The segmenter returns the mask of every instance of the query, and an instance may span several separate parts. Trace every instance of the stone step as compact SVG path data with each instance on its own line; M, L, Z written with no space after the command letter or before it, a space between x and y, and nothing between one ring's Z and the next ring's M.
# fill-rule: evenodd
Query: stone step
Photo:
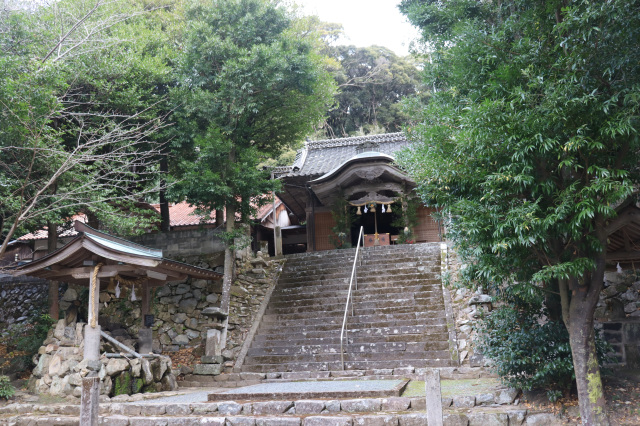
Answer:
M443 335L448 333L447 325L432 325L418 324L412 322L408 324L388 327L384 326L377 326L368 323L360 324L348 323L347 325L349 338L365 338L369 336L399 336L408 334L412 335L433 336L441 334ZM332 325L324 326L316 326L312 325L299 327L294 330L288 330L276 327L262 330L254 337L254 341L259 340L263 336L270 339L281 337L285 340L288 336L292 339L296 338L300 339L309 338L338 338L342 325L341 321L334 329Z
M445 314L436 310L422 309L420 310L414 309L410 312L398 312L383 314L366 314L351 316L351 309L347 313L347 321L351 324L355 322L360 323L365 323L381 321L409 321L413 320L417 321L421 324L445 324L439 320L444 320ZM341 326L344 315L344 306L337 316L334 311L328 312L317 311L311 312L307 316L299 315L292 319L285 316L289 314L266 313L260 326L270 327L269 324L276 323L279 325L288 326L335 324L340 323ZM438 303L433 305L437 307Z
M458 364L448 359L449 354L447 352L447 358L437 359L409 359L385 361L352 361L345 359L345 370L351 370L390 369L406 367L420 368L425 367L449 367ZM337 371L342 370L342 365L338 357L337 361L325 362L292 362L290 363L278 362L274 364L244 364L241 370L249 372L262 372L266 373L276 371Z
M430 306L421 306L416 303L408 306L399 306L372 308L361 308L356 305L354 307L354 316L367 315L373 315L380 314L380 315L408 313L423 312L431 317L439 317L444 316L444 311L442 303L431 303ZM287 313L278 312L265 314L266 321L272 320L281 321L312 318L317 317L319 322L324 322L331 317L335 319L344 314L344 305L340 310L336 309L332 311L299 312ZM423 309L427 307L430 309Z
M420 280L440 280L440 275L436 272L425 272L405 270L398 270L391 273L387 272L380 273L376 272L368 273L358 273L358 282L368 283L372 283ZM318 285L316 283L328 283L335 280L338 283L346 282L348 284L352 273L343 273L333 272L331 273L302 275L298 276L282 275L278 281L278 286L282 288L286 288L304 285L300 283L314 283L309 285Z
M189 425L230 426L384 426L426 426L425 397L391 397L387 398L360 398L336 400L313 399L289 401L258 401L243 403L233 401L214 403L168 404L147 403L143 404L101 404L98 424L114 426L182 426ZM473 426L501 426L527 424L564 425L567 421L553 413L527 409L516 405L475 406L472 410L451 409L452 399L443 397L443 425L448 426L468 425ZM74 426L80 424L78 406L63 405L58 409L48 407L45 413L16 413L3 417L3 425L45 425Z
M307 324L298 324L298 320L305 319L304 317L298 318L282 318L286 315L279 315L275 316L270 316L259 328L259 333L270 332L279 332L283 334L302 333L321 331L330 332L340 330L342 326L343 318L339 317L331 319L325 319L314 321L307 321ZM375 319L371 320L372 315L367 316L367 321L359 321L357 315L353 317L348 316L347 320L347 324L350 331L354 332L361 330L365 331L373 329L393 329L408 326L421 325L418 321L413 319L405 320L396 320L392 318L376 321ZM440 320L437 324L423 324L427 328L423 332L432 332L439 328L446 327ZM444 319L442 312L428 312L424 315L432 315L432 318Z
M439 286L423 285L413 285L415 286L397 287L387 287L367 290L360 287L352 292L352 296L359 301L373 301L382 299L399 298L403 296L408 297L442 296L442 292ZM294 295L290 294L273 294L270 303L273 306L281 306L279 305L293 306L310 305L328 303L345 303L347 294L345 290L345 294L338 295L334 294L318 298L318 295L313 293L302 293Z
M427 269L435 270L440 268L440 257L422 257L411 254L400 256L396 256L390 255L386 256L372 257L365 256L355 263L358 270L377 269L383 267L392 268L403 267L414 268L422 266ZM308 272L347 271L351 274L354 259L351 255L350 257L338 258L316 261L294 262L287 262L285 265L285 273L296 272Z
M364 301L354 300L349 306L353 305L356 312L361 312L364 310L376 310L390 308L397 308L396 313L406 308L413 308L408 310L409 312L426 311L435 308L441 307L443 303L442 296L432 296L430 297L405 298L399 299L389 298L385 300L373 301ZM323 305L314 305L292 306L288 308L284 306L278 307L269 307L265 313L277 315L304 314L308 317L321 318L328 316L340 316L344 314L346 303L342 302Z
M345 360L354 361L391 361L393 362L408 359L428 359L449 358L450 355L448 350L419 350L415 346L413 351L407 350L401 350L396 346L397 350L375 351L369 351L365 345L345 345L344 350ZM249 355L245 358L244 365L259 364L269 364L303 362L328 362L340 359L339 345L338 348L334 353L299 353L285 354L263 355ZM365 347L364 351L359 350Z
M382 306L390 301L397 301L399 305L415 306L414 312L429 312L432 306L439 309L444 302L442 292L424 291L424 292L388 293L382 293L374 295L364 293L359 293L352 295L350 302L350 306L361 309L372 307ZM337 311L344 312L346 305L347 295L343 296L329 297L324 298L324 303L318 300L312 298L298 299L293 298L284 300L277 298L272 300L266 312L267 314L278 313L289 314L304 312L326 312Z
M440 266L439 261L426 259L418 259L414 256L401 257L403 258L391 257L382 257L378 259L364 259L356 264L356 271L364 273L374 271L387 271L390 269L399 269L416 270L418 267L422 271L432 272L440 270ZM341 265L334 262L310 262L303 264L292 265L288 264L283 272L285 276L300 274L305 274L309 275L321 273L334 272L346 273L351 274L353 266L352 263Z
M441 254L440 243L422 243L413 245L401 245L370 247L361 247L360 250L363 255L375 256L380 255L384 256L404 254L408 253L425 255L430 254ZM311 259L316 260L337 257L353 256L356 252L356 248L348 248L350 249L330 250L315 252L301 253L284 256L289 261L302 261Z
M382 336L395 335L411 334L427 336L432 336L438 334L446 334L448 330L446 323L443 319L437 323L425 325L415 321L355 322L347 321L346 328L350 338L363 338L367 336L376 335ZM290 326L281 327L276 324L270 327L266 326L262 326L258 331L260 335L266 336L270 339L286 339L288 335L292 338L295 336L301 339L308 338L327 338L338 337L342 328L342 321L335 320L331 323L322 325L310 324L296 326L288 325ZM423 330L416 332L402 331L412 327L419 327L424 326Z
M289 284L286 286L279 284L273 294L290 294L316 292L328 293L342 291L347 291L349 287L349 280L339 281L334 280L330 281L317 281L310 279L306 281L300 281L297 285ZM436 288L441 288L441 281L439 278L435 279L410 279L404 280L399 278L394 280L359 280L357 284L358 290L371 290L389 288L401 288L409 286L422 285L433 286ZM355 290L355 282L352 289Z
M448 351L448 342L444 341L437 341L430 343L415 341L411 342L364 342L360 343L346 342L344 346L345 352L352 353L397 352L397 351L412 352L432 351L437 350L444 351ZM340 345L337 341L336 343L328 344L275 346L251 348L248 352L248 356L294 355L301 354L334 354L340 352Z
M429 335L417 334L363 335L355 336L348 331L344 343L353 345L383 342L403 342L407 343L422 342L428 344L438 345L438 349L444 349L448 348L448 333L438 333ZM251 348L287 347L288 348L296 346L311 345L334 344L339 345L340 339L334 335L331 337L311 337L283 339L275 339L265 336L256 337Z

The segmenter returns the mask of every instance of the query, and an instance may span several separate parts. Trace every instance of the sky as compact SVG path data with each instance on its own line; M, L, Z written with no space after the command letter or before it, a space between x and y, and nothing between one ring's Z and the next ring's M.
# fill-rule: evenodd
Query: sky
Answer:
M340 44L351 44L361 47L380 45L389 48L399 55L407 55L410 41L418 37L418 30L413 27L399 11L397 7L401 0L294 0L298 5L302 6L306 14L318 15L322 21L343 24L346 40L339 40Z

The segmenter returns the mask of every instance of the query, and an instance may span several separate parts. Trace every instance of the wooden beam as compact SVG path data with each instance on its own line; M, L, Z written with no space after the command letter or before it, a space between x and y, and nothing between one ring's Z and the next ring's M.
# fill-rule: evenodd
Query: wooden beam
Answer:
M87 267L68 268L55 270L46 273L46 277L49 278L64 276L71 276L77 279L85 279L90 278L94 268L92 265ZM120 272L133 271L140 267L133 265L122 264L124 265L105 265L100 268L98 277L111 277Z
M611 221L605 228L606 234L610 235L614 232L622 228L626 225L632 222L636 221L640 221L640 209L633 207L635 208L628 208L619 213L619 215L611 220Z
M640 251L616 251L618 252L607 253L606 260L609 261L636 261L640 260Z

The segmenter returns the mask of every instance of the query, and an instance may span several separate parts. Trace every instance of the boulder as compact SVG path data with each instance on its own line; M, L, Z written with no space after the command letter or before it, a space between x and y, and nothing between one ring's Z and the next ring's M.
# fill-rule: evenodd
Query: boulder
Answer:
M180 300L179 307L180 310L189 314L193 312L197 306L198 302L197 299L193 298L189 298L189 299Z
M123 371L128 370L130 365L126 359L116 358L111 358L108 362L106 366L106 371L107 375L112 376L116 375Z
M65 319L60 319L57 323L54 330L54 337L58 339L62 339L64 338L65 328L66 326Z
M62 298L62 300L68 302L72 302L78 299L78 295L76 290L70 287L65 291L65 292Z
M150 363L147 359L143 358L141 361L141 377L143 378L144 382L145 385L149 385L154 382L153 381L154 379Z

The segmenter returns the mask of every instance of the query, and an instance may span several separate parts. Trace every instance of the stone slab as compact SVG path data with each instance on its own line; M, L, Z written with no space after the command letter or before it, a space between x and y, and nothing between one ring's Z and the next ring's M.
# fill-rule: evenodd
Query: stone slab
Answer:
M330 381L298 382L265 383L233 389L226 391L209 394L208 401L214 401L294 399L307 399L320 398L324 399L343 398L390 397L399 397L409 382L408 378L399 380L352 380Z

